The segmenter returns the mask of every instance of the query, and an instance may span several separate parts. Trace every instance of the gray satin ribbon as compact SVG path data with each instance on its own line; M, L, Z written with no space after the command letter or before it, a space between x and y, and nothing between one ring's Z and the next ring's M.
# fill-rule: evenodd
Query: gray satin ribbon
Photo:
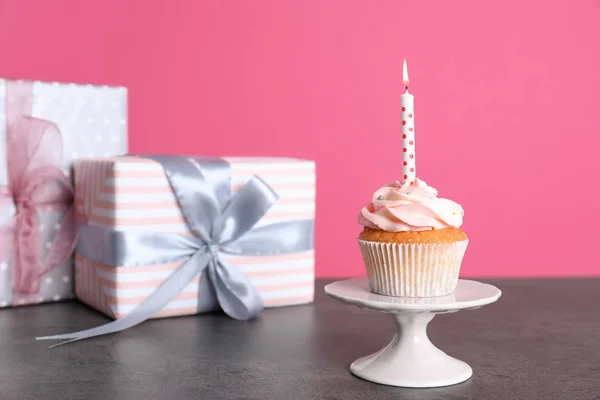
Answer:
M82 230L76 251L89 259L111 266L143 266L176 262L184 262L170 277L143 302L123 318L98 327L78 332L36 338L40 340L69 340L54 346L123 330L145 321L158 312L182 291L196 276L201 275L199 291L198 312L204 312L221 308L227 315L239 320L247 320L256 316L263 310L262 300L257 290L237 268L228 264L220 257L219 253L253 256L296 253L313 249L314 220L297 220L273 224L250 230L277 201L278 196L264 181L255 176L233 197L231 193L231 172L229 164L222 159L158 155L143 156L161 163L172 189L180 205L188 226L195 236L158 232L121 232L87 224Z

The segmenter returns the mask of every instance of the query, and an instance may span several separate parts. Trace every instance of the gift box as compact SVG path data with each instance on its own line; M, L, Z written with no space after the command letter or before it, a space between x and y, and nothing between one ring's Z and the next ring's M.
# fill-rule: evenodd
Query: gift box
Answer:
M127 92L125 88L116 87L4 80L0 80L0 307L64 300L73 297L73 252L78 232L73 205L73 190L71 180L72 161L77 158L110 156L127 153Z
M314 294L314 258L313 241L315 206L315 164L311 161L282 158L227 157L219 159L169 156L124 156L104 159L77 160L74 165L76 201L82 208L86 220L76 253L76 295L78 299L115 319L125 318L132 313L139 314L136 323L147 318L187 315L221 308L236 319L252 318L263 307L278 307L312 302ZM191 264L195 271L184 272Z

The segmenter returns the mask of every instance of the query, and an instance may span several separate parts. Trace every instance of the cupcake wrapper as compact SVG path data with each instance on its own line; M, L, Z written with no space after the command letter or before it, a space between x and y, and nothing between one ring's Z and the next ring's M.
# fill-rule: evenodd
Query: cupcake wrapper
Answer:
M358 240L365 264L372 292L383 295L399 297L431 297L442 296L452 293L457 285L461 263L467 247L468 240L447 244L408 244L384 243Z

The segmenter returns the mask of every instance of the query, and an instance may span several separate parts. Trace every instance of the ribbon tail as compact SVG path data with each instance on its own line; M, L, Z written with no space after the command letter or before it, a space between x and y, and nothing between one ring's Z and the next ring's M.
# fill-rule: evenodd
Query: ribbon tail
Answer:
M248 280L242 272L222 261L215 258L211 260L208 270L208 275L214 288L220 305L224 312L231 317L238 320L248 320L258 315L264 308L263 302L261 297L254 285Z
M117 332L130 328L150 318L158 312L182 291L191 281L196 276L206 267L211 257L210 253L197 252L176 271L155 291L143 302L124 317L101 326L81 331L71 333L40 337L35 340L69 340L50 347L62 345L76 341Z

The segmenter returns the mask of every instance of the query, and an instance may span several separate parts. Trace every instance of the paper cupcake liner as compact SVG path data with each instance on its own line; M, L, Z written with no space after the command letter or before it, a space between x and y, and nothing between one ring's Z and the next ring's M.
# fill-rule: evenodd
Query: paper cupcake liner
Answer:
M408 244L386 243L358 240L365 264L372 292L383 295L399 297L433 297L446 295L452 293L457 285L461 263L467 247L468 240L447 244Z

